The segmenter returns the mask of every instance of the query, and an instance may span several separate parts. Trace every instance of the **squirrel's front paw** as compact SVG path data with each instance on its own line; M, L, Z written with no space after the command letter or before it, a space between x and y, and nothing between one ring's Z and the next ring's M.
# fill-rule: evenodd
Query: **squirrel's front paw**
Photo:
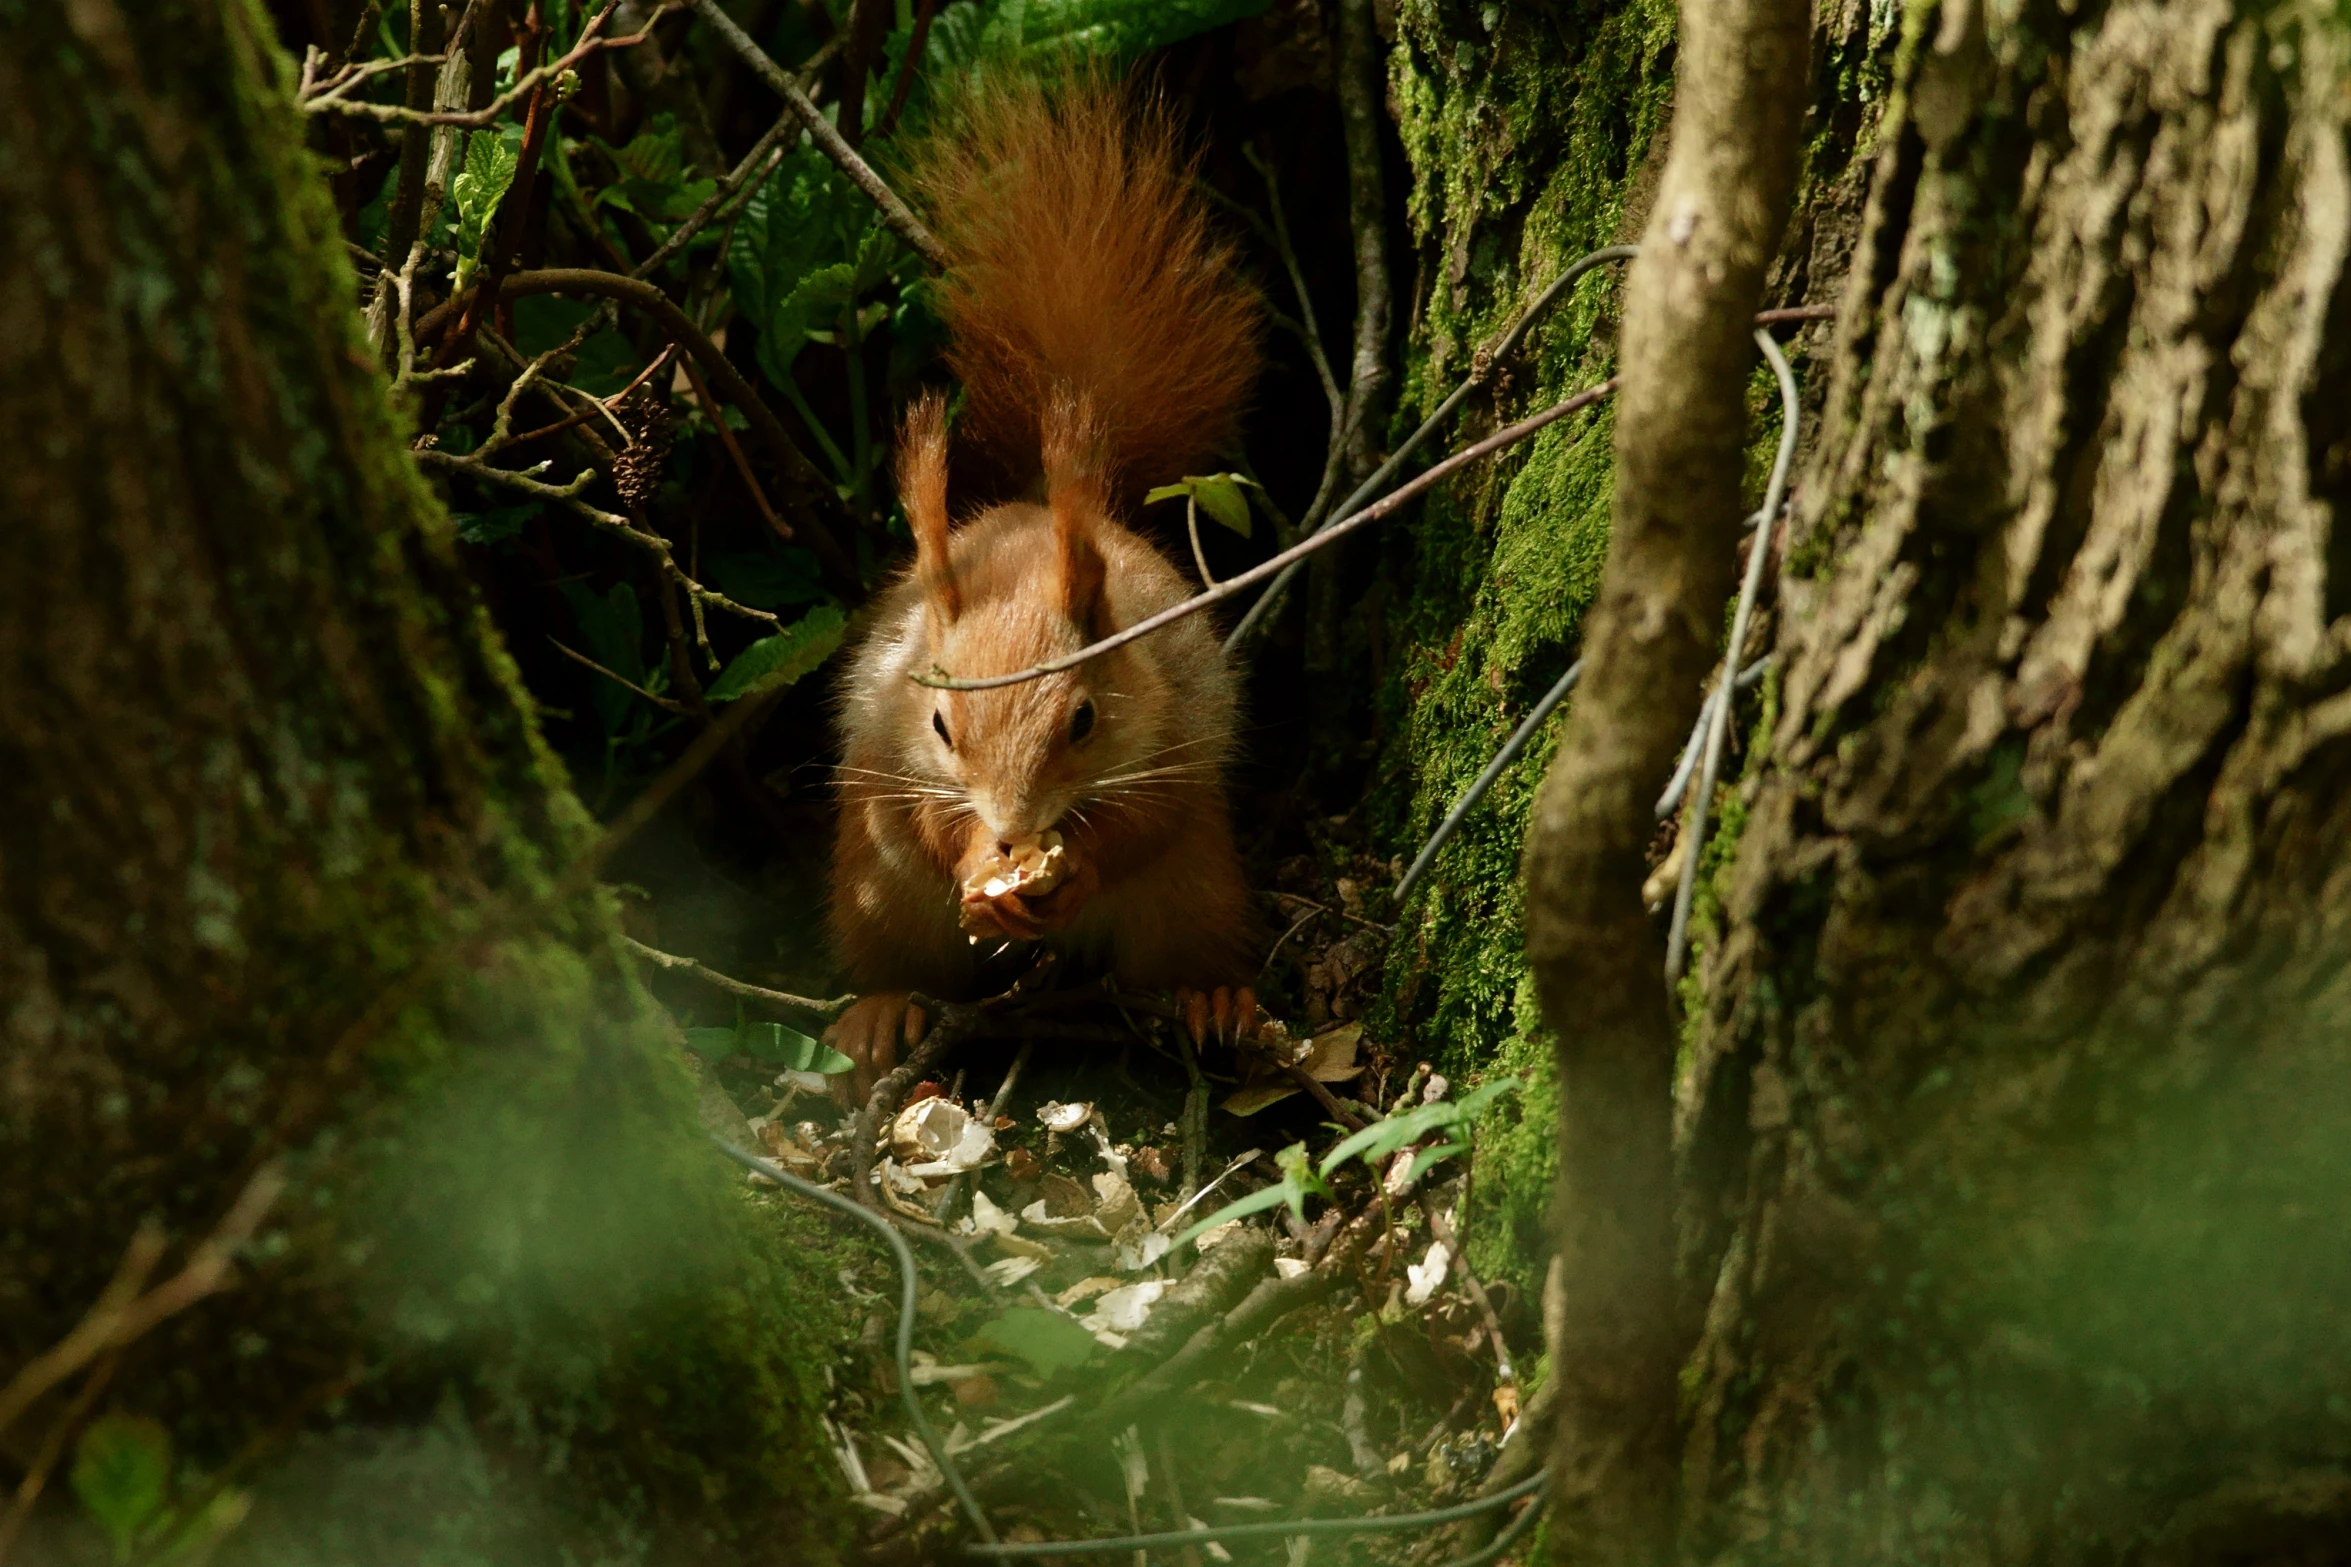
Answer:
M862 1105L878 1079L896 1064L901 1043L908 1049L920 1041L927 1029L928 1017L906 992L883 992L862 997L854 1003L825 1031L823 1042L851 1059L852 1071L831 1078L835 1101L848 1108Z
M1189 1034L1196 1045L1204 1045L1213 1037L1226 1044L1255 1040L1264 1020L1253 989L1247 985L1235 987L1220 986L1206 992L1186 987L1178 988L1175 998Z

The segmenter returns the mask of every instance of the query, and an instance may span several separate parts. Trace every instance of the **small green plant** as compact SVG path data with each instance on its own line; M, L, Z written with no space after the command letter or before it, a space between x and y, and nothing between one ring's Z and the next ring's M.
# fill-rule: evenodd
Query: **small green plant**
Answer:
M1503 1095L1522 1086L1514 1076L1484 1084L1460 1101L1440 1100L1384 1117L1346 1136L1315 1164L1310 1164L1304 1143L1293 1144L1275 1156L1281 1180L1223 1207L1190 1227L1178 1240L1179 1246L1226 1222L1284 1205L1302 1219L1306 1195L1329 1196L1328 1178L1349 1159L1360 1158L1378 1179L1380 1165L1402 1150L1442 1131L1447 1139L1416 1151L1398 1186L1406 1192L1434 1165L1468 1150L1468 1143L1450 1134L1465 1127Z
M227 1488L204 1496L193 1506L175 1500L175 1449L169 1430L151 1417L112 1413L92 1421L79 1440L68 1479L74 1495L110 1541L117 1564L139 1558L159 1565L186 1558L217 1540L242 1520L251 1505L249 1493Z

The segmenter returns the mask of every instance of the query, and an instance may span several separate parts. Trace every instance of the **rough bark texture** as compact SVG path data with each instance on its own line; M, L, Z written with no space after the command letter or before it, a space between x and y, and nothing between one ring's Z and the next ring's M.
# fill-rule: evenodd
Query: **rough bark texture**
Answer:
M0 3L0 198L11 232L0 305L0 811L0 1365L12 1368L62 1335L93 1301L142 1216L190 1242L212 1225L255 1160L283 1148L293 1184L246 1258L242 1289L175 1317L126 1354L106 1403L166 1421L195 1490L215 1475L258 1486L261 1503L218 1560L733 1559L746 1532L780 1560L831 1560L839 1524L792 1287L695 1131L692 1090L594 904L488 942L489 959L404 1009L323 1122L287 1122L325 1051L370 1001L498 898L542 891L590 832L458 567L447 522L409 462L362 339L333 214L290 103L291 71L254 3ZM57 1417L61 1396L5 1433L0 1468L13 1471ZM78 1526L59 1513L38 1525L31 1551L67 1550Z
M1684 7L1670 150L1627 286L1620 352L1610 537L1603 580L1583 631L1584 681L1527 830L1527 956L1556 1045L1560 1087L1559 1336L1550 1344L1559 1391L1550 1528L1557 1559L1625 1563L1666 1560L1673 1540L1676 1374L1683 1343L1673 1284L1671 1089L1675 1034L1662 978L1666 952L1641 890L1658 777L1668 773L1698 708L1696 691L1714 657L1739 529L1745 379L1756 358L1751 322L1794 187L1805 70L1806 0L1711 0Z
M2120 3L2068 8L1947 5L1914 13L1787 583L1777 714L1735 805L1745 829L1713 884L1721 903L1680 1100L1689 1284L1709 1300L1705 1334L1688 1369L1687 1543L1746 1559L2090 1562L2333 1560L2351 1522L2351 1377L2341 1306L2351 1295L2345 927L2351 903L2351 565L2340 510L2351 494L2351 319L2345 20L2324 6Z

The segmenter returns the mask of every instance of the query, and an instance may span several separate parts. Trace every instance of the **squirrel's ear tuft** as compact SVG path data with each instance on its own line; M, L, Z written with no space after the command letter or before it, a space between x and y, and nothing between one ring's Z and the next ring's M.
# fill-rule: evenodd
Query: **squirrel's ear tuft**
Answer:
M960 594L951 563L947 487L948 454L945 400L933 391L920 397L907 412L897 455L896 474L900 498L916 543L916 575L932 620L940 627L952 623L961 612Z
M1043 417L1043 458L1047 504L1053 520L1057 550L1058 587L1061 607L1071 623L1091 638L1105 634L1104 592L1105 567L1095 536L1096 525L1106 514L1109 496L1104 470L1104 436L1088 402L1081 396L1063 392L1049 401Z

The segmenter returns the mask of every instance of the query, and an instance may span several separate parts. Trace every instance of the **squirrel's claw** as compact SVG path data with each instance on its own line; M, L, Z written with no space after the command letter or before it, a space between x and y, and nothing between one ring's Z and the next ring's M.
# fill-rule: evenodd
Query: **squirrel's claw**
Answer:
M1182 1014L1187 1033L1196 1047L1204 1046L1207 1041L1211 1016L1210 1000L1206 993L1184 987L1177 992L1177 1005Z
M1175 995L1187 1032L1196 1046L1204 1046L1212 1037L1226 1046L1256 1039L1264 1019L1252 988L1219 986L1207 992L1182 987Z

